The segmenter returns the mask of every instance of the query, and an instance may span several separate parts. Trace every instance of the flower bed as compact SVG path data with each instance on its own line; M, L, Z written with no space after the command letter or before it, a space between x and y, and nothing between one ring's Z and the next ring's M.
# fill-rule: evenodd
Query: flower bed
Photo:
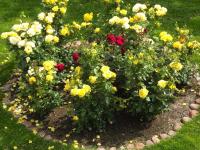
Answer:
M104 1L108 11L108 18L99 18L98 15L91 12L87 13L83 16L83 22L79 22L65 23L64 16L67 10L67 1L61 0L43 0L44 12L39 13L37 21L30 23L26 23L15 24L10 32L2 33L1 37L8 40L11 49L17 53L18 60L20 60L19 66L18 81L16 84L16 98L8 109L16 114L22 114L21 121L25 120L29 116L35 115L43 117L57 107L62 106L66 107L69 122L79 131L92 128L98 130L104 129L108 123L113 123L119 113L123 113L131 115L139 120L150 120L156 115L163 111L173 99L175 93L182 92L181 85L185 84L187 81L192 69L192 65L189 60L189 56L195 53L199 47L199 43L190 39L191 36L188 29L177 27L174 35L165 31L161 31L160 24L162 17L166 15L167 9L159 5L151 6L138 3L123 10L125 3L118 1ZM80 46L74 46L74 43L79 43L74 37L82 37L79 35L85 35L86 39Z

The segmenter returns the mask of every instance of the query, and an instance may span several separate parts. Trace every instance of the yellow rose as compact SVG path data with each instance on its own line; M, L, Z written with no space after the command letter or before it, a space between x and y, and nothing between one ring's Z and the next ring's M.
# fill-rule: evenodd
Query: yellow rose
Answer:
M35 83L37 81L35 77L30 77L29 80L29 84L31 84L31 85Z
M165 88L168 82L164 80L160 80L159 82L158 80L158 86L162 88Z
M68 27L63 27L60 31L60 35L64 36L69 35L70 35L70 33Z
M169 66L174 70L178 71L182 70L183 66L181 63L177 62L171 62Z
M110 70L110 67L108 66L102 66L101 70L102 72L106 72Z
M164 31L160 33L160 39L165 42L169 42L173 40L173 37L169 34L166 32Z
M53 38L54 43L58 43L59 41L59 37L55 36Z
M65 7L61 7L60 10L61 13L64 14L65 14L67 9Z
M78 90L80 89L75 88L73 89L71 89L70 94L72 96L77 96L78 94Z
M52 11L56 12L60 9L59 8L58 6L54 6L52 9Z
M96 83L97 77L95 76L90 76L89 78L89 82L93 84Z
M99 33L100 32L100 28L96 28L94 31L94 33Z
M78 116L73 116L72 120L74 121L78 121L79 120Z
M120 0L115 0L116 3L120 3L122 1Z
M46 71L49 71L54 68L55 64L55 62L53 61L45 61L44 63L43 61L43 66Z
M143 99L145 99L147 96L149 92L146 88L143 88L139 90L139 97Z
M81 98L85 96L86 94L86 90L84 89L78 89L78 91L77 95Z
M27 55L30 55L33 51L31 46L26 46L24 50Z
M84 14L84 20L85 22L89 22L92 21L93 17L93 13L88 13Z
M88 85L84 84L82 88L83 88L83 91L84 89L86 93L90 93L91 91L91 87Z
M54 78L53 75L49 75L51 74L47 75L46 76L46 81L51 82L52 82Z
M176 89L176 85L174 84L172 84L168 87L173 90L174 89Z
M105 79L109 79L112 78L112 73L110 71L106 71L108 72L105 72L102 74Z
M123 9L121 11L120 9L120 14L124 15L125 17L127 14L127 10Z
M64 91L69 91L71 87L69 79L67 79L65 83Z
M113 94L114 93L117 92L117 88L113 86L112 89Z
M178 41L173 43L173 48L180 50L182 49L183 45L184 44L182 44Z

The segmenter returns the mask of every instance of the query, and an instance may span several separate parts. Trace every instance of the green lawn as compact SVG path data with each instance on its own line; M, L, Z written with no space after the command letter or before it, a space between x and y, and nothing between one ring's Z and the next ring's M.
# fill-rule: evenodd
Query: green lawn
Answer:
M1 105L0 107L0 150L8 150L13 149L13 146L17 146L21 150L25 150L29 149L36 150L43 150L48 149L48 147L54 145L56 150L69 149L71 148L62 145L62 144L45 141L38 137L34 135L23 126L15 123L16 122L9 113L3 110ZM186 25L193 33L195 37L194 38L200 39L200 0L149 0L149 2L154 4L158 3L168 8L168 14L165 18L163 25L165 29L169 30L173 28L176 21L181 25ZM28 17L24 20L30 20L34 18L40 9L40 0L0 0L0 33L4 31L8 31L11 26L18 21L25 15ZM152 150L200 150L200 115L190 123L184 126L180 133L170 140L164 141L159 144L147 149ZM71 0L69 10L68 16L68 21L75 19L76 20L80 20L81 16L80 14L91 11L96 12L101 12L102 14L103 5L98 3L102 0L87 0ZM9 79L9 75L14 67L16 63L13 54L9 53L4 42L0 40L0 86L4 83ZM195 56L191 59L200 64L200 56ZM31 145L27 142L32 139L33 143ZM138 2L146 2L146 0L138 0ZM132 4L136 1L131 1Z

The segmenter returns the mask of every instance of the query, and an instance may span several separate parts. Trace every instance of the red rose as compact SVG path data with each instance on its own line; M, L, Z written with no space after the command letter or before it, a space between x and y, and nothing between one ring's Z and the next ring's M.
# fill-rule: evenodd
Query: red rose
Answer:
M122 46L124 43L124 38L121 36L116 36L116 44L120 46Z
M78 52L74 52L72 55L73 60L76 62L77 62L80 56Z
M121 47L120 51L121 49L121 53L122 55L126 52L126 48L122 47Z
M116 38L114 34L108 34L107 36L107 40L109 44L115 44L116 40Z
M57 64L55 67L59 70L58 71L62 72L64 70L65 66L64 64L60 63L61 64Z

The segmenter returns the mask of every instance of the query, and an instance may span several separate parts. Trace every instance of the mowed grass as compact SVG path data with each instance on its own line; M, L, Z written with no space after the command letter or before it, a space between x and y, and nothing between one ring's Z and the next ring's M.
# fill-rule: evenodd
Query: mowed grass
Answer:
M29 131L23 126L16 123L16 121L9 113L2 109L2 107L0 104L0 150L11 150L15 146L17 146L19 150L47 150L49 146L55 146L55 150L69 149L73 149L70 147L66 147L61 144L43 140ZM187 25L194 35L194 39L200 39L200 0L149 0L149 3L154 4L160 4L168 8L168 14L165 18L163 24L163 30L169 30L167 31L175 30L175 21L181 26ZM0 0L0 33L2 32L9 31L10 27L17 22L19 23L20 19L25 20L30 20L34 19L41 8L40 4L41 0ZM200 150L200 116L199 116L191 122L184 126L182 130L173 138L165 141L163 141L159 144L146 149L149 150ZM71 0L69 6L68 13L66 19L67 23L73 20L77 21L82 20L82 15L87 12L101 13L105 13L103 3L99 0ZM9 52L4 41L0 40L0 84L5 83L9 78L9 74L12 74L12 69L16 66L16 62L15 58L13 54ZM197 63L200 63L200 56L193 56L192 60ZM134 1L126 0L125 1L133 4L137 2L148 2L145 0L138 0ZM29 144L29 140L31 140L33 144ZM26 18L22 18L25 14Z

